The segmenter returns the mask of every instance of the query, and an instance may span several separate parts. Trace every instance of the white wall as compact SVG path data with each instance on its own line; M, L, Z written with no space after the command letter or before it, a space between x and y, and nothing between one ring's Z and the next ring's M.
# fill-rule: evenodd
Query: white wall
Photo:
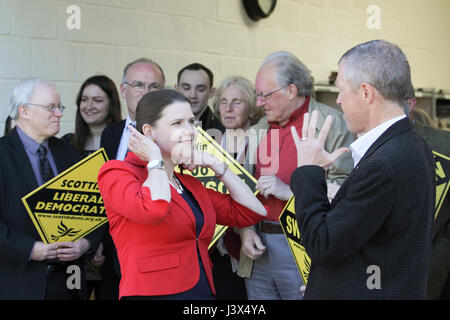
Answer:
M217 81L228 75L239 74L253 80L259 64L266 54L276 50L287 50L296 54L312 71L317 82L326 82L330 71L337 69L337 60L349 48L364 41L381 38L397 43L405 52L411 63L413 80L415 87L433 87L450 91L450 0L279 0L274 14L268 19L254 22L247 18L240 0L0 0L0 122L7 118L9 91L17 80L31 76L42 77L54 81L61 92L63 103L69 107L63 118L61 134L72 131L75 111L75 96L82 81L91 75L103 73L119 84L123 67L132 60L144 56L154 59L163 67L168 85L173 86L178 70L188 63L199 62L208 66L214 73ZM78 5L81 10L81 29L69 30L65 24L70 15L65 10L71 5ZM381 15L381 29L369 29L366 24L371 15L365 12L370 5L379 6Z

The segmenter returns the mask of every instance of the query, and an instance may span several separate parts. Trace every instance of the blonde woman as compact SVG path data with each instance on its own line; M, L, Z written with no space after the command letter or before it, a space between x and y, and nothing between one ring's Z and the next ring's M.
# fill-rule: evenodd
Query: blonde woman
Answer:
M244 77L238 76L231 76L222 80L216 89L213 104L215 113L220 120L222 124L226 129L221 141L222 147L237 160L240 164L244 164L245 156L249 142L249 134L248 129L253 125L257 123L263 115L263 109L256 106L256 98L255 89L253 83ZM240 254L241 240L240 242L239 229L228 229L222 238L220 238L215 249L211 254L211 259L214 264L213 272L218 299L239 299L246 300L247 296L243 276L248 273L246 266L250 265L244 262L248 259Z

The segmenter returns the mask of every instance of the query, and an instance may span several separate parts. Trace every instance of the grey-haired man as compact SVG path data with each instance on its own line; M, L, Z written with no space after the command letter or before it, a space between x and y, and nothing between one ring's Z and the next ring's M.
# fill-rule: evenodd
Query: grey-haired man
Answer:
M84 268L81 257L96 250L103 232L98 230L75 242L65 242L46 244L41 239L21 200L26 195L53 177L77 162L80 158L78 151L72 146L54 137L60 130L60 120L63 115L64 106L61 106L60 96L54 85L42 79L30 78L19 82L13 89L10 100L10 115L17 123L14 129L0 140L0 225L0 299L65 299L74 300L86 298L86 286ZM80 287L71 288L66 284L70 273L68 266L77 265L80 271Z

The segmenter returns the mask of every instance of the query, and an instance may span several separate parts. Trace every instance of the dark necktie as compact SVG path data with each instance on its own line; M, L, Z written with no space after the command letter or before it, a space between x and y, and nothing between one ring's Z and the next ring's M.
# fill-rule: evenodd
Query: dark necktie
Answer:
M47 149L42 145L40 145L37 152L38 152L39 158L39 166L42 180L43 184L47 182L49 180L54 177L54 174L47 157Z

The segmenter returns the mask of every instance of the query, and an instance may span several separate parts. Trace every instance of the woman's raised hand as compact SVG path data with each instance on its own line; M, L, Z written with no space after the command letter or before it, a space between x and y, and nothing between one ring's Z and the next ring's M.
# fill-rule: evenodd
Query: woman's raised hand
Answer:
M133 126L129 125L130 133L128 144L128 149L132 152L142 160L146 162L155 159L161 159L161 151L159 147L152 138L145 136L136 130Z

